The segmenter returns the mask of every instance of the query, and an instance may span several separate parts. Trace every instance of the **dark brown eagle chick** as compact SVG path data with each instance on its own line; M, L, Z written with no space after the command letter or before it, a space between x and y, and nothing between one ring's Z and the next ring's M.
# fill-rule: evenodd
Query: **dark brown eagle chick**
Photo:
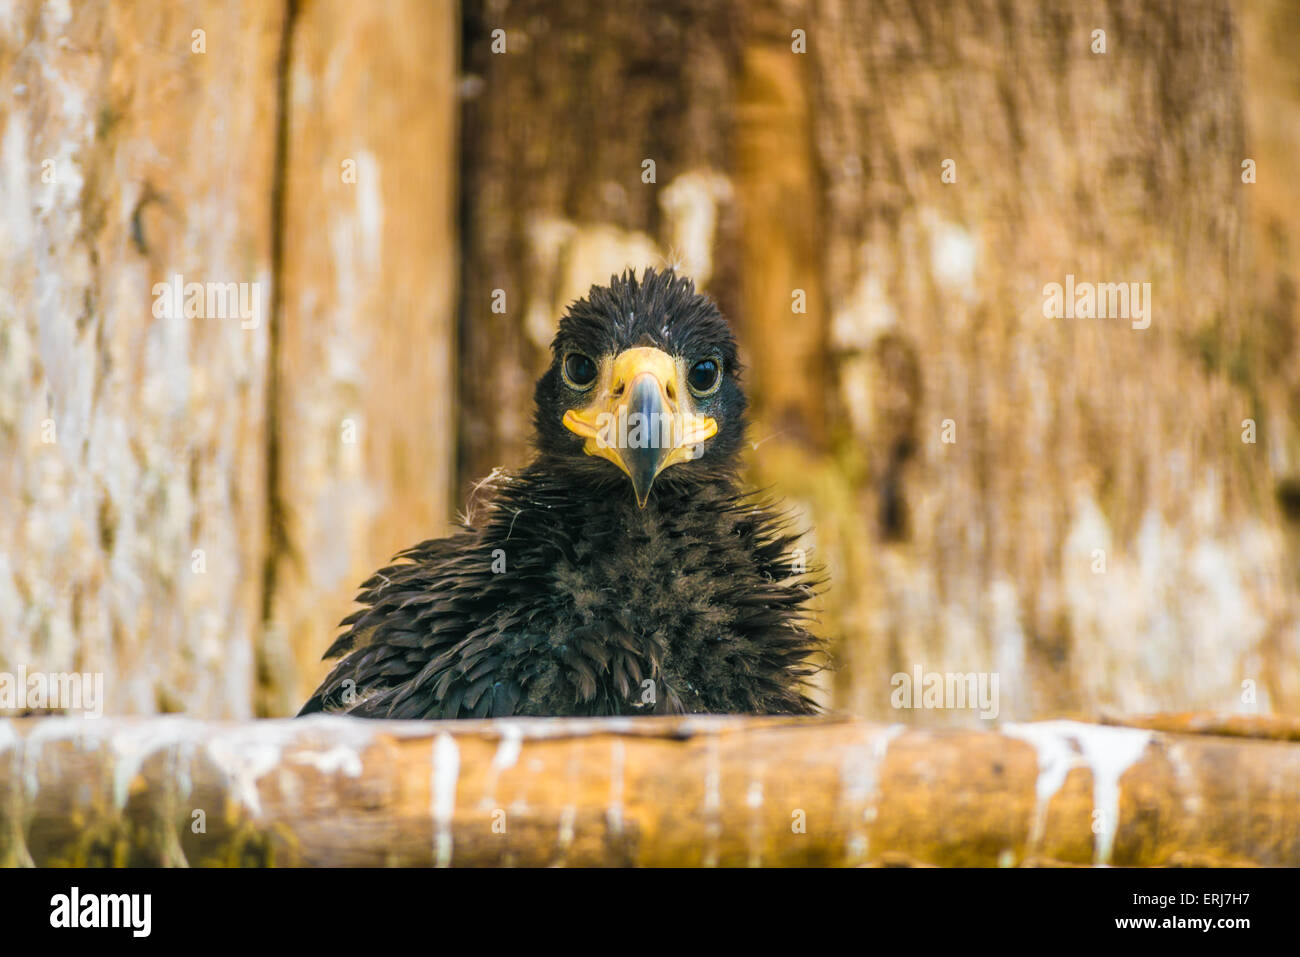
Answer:
M803 685L820 644L808 630L805 606L814 588L784 517L745 493L737 479L737 456L744 440L746 400L740 385L736 341L716 306L683 277L647 269L640 281L629 271L570 306L554 337L552 362L535 390L536 459L521 471L500 476L481 521L449 538L426 541L405 551L362 586L359 609L325 656L343 657L302 709L385 718L431 718L703 712L806 714L816 710Z

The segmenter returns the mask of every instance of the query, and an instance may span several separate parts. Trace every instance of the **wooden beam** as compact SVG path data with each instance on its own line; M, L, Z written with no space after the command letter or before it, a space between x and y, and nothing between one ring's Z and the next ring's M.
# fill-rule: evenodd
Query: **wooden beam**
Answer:
M277 385L272 416L275 467L266 631L260 651L258 716L292 715L329 670L320 660L340 619L351 613L356 586L401 549L452 530L455 443L454 303L457 268L454 184L458 15L452 0L404 0L377 5L323 0L302 5L294 24L287 132L284 237L284 300L276 341Z
M285 3L245 4L183 0L162 9L98 0L55 8L25 0L0 19L0 75L5 76L0 122L4 184L0 191L0 633L0 657L6 670L103 672L110 711L189 711L218 719L252 715L253 647L261 624L258 568L265 530L264 477L272 257L267 203L275 173L275 79ZM196 290L188 317L165 296L174 283Z
M1291 741L1178 733L1060 721L1004 725L996 731L915 730L844 719L700 717L626 719L514 719L478 722L372 722L338 717L228 724L177 718L32 718L0 722L0 865L723 865L1300 865L1300 746Z

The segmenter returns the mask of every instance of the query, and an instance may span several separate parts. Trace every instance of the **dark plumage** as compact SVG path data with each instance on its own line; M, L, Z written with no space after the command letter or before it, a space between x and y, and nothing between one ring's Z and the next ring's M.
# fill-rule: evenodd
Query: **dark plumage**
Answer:
M361 604L325 657L344 656L300 712L343 711L365 717L454 718L536 715L707 712L810 713L816 710L802 685L819 642L806 628L805 604L817 582L797 571L794 535L781 515L741 491L735 458L743 440L745 407L734 338L715 305L684 278L647 269L639 282L629 271L571 305L554 338L552 364L535 387L537 458L519 473L495 473L483 486L489 498L473 528L414 546L362 585ZM683 436L656 445L602 430L600 415L630 412L663 415Z

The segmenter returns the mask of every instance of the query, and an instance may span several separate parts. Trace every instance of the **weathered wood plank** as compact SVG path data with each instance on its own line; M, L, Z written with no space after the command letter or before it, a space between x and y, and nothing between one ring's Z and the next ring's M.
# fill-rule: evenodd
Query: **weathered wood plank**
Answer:
M1146 729L1172 733L1189 733L1277 740L1300 741L1300 717L1270 714L1226 714L1191 712L1187 713L1144 715L1107 715L1103 717L1103 724Z
M851 720L700 717L656 719L529 719L476 722L374 722L336 717L240 724L201 723L185 719L27 719L0 723L0 863L72 864L467 865L1132 865L1300 865L1300 744L1160 732L1068 722L1005 725L995 732L908 730Z
M813 499L819 543L835 570L862 586L828 597L830 628L847 635L834 701L858 714L885 717L888 676L915 665L1000 673L1005 718L1108 707L1123 711L1238 707L1248 680L1264 711L1296 708L1295 603L1281 518L1272 500L1266 444L1244 444L1242 422L1258 410L1239 362L1268 350L1267 319L1241 303L1251 264L1242 243L1244 119L1234 5L1218 0L1140 5L963 2L944 6L887 1L877 5L826 2L809 31L813 137L826 178L824 284L832 314L833 420L840 429L839 460L822 473L756 455L760 476ZM1046 285L1149 282L1149 315L1055 318L1044 315Z
M323 674L319 661L359 584L398 550L448 531L455 452L454 306L457 266L454 212L457 21L455 3L420 0L372 5L329 0L304 4L294 24L289 92L284 239L284 309L277 331L273 516L282 534L273 534L261 714L280 715L296 710Z
M156 6L93 1L69 5L21 1L0 19L0 670L102 672L107 711L146 713L184 709L211 717L248 717L252 712L253 637L260 626L260 563L264 540L265 399L276 72L283 4L188 1ZM154 289L176 278L205 285L196 314L162 315ZM235 283L234 302L206 295ZM238 292L248 292L249 315L241 313Z

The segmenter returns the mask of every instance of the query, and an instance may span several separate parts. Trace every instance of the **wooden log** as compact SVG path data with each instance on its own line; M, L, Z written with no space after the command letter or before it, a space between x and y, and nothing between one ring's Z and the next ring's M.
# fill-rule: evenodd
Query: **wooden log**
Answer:
M140 713L183 710L217 719L252 715L254 637L261 622L258 566L265 539L264 468L272 258L267 200L275 177L276 74L286 6L184 0L162 9L96 0L72 5L16 4L0 23L0 346L0 665L9 670L103 672L109 711ZM163 309L162 290L176 282L202 291L185 311Z
M1107 724L1177 733L1192 733L1279 740L1300 741L1300 716L1268 714L1228 714L1190 712L1186 713L1125 716L1103 715L1103 723Z
M331 716L299 721L211 723L182 718L38 718L0 722L0 863L7 865L515 865L782 866L805 865L1298 865L1300 857L1300 746L1290 741L1181 734L1063 721L1003 725L998 731L914 730L853 720L699 716L643 719L513 719L477 722L370 722Z
M0 667L102 673L113 713L171 711L231 719L296 711L323 672L318 661L360 582L398 549L447 530L454 468L455 86L459 24L454 3L413 0L385 4L176 2L165 11L105 0L55 6L24 0L0 21L0 457ZM160 315L157 288L176 281L208 290L200 315ZM231 284L245 295L248 316L220 307Z
M454 210L457 15L448 0L366 4L327 0L302 5L294 22L286 138L283 255L284 298L275 338L270 552L265 597L266 630L260 650L258 716L293 715L326 672L320 661L339 621L350 612L356 587L400 549L450 531L455 448L454 294L457 270Z

